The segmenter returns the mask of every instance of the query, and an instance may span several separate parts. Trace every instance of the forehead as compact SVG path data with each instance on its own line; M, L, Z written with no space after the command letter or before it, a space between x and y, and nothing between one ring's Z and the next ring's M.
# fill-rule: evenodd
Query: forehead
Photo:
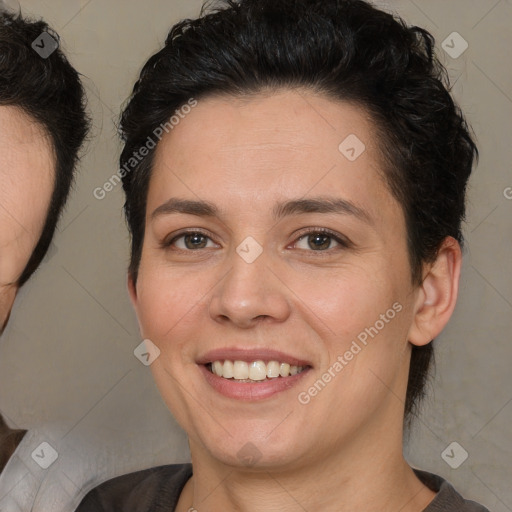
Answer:
M274 201L288 196L293 198L337 192L361 203L367 195L373 196L373 201L367 201L367 208L377 216L382 203L392 204L393 200L382 179L380 151L375 128L369 116L362 108L346 102L337 101L306 91L281 91L277 93L240 98L216 96L198 100L198 105L165 135L157 147L148 199L148 209L164 201L169 194L206 199L224 203L241 211L246 210L255 202Z
M0 183L2 187L1 193L4 198L12 197L18 200L31 200L33 196L42 197L47 188L47 181L53 182L55 161L52 147L48 135L41 125L19 108L10 106L0 106Z
M11 106L0 106L0 180L11 180L12 184L29 181L41 182L52 176L54 164L53 148L46 130L36 121L19 108Z
M18 108L9 106L0 106L0 279L6 282L22 270L38 239L46 216L53 189L55 168L55 161L52 148L44 129L36 122Z
M20 108L15 106L2 105L0 108L0 143L5 145L10 143L14 148L16 144L40 144L49 148L50 144L45 131L39 123Z

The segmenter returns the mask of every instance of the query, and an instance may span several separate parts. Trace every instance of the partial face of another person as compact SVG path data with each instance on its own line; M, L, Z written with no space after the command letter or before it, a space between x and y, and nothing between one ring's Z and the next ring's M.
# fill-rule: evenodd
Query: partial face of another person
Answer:
M2 331L8 319L18 288L18 280L28 262L39 239L45 222L54 184L54 176L55 160L50 142L43 128L31 118L18 108L9 106L0 106L0 327Z
M151 340L161 352L151 366L158 386L168 406L189 435L192 451L230 465L242 466L252 457L255 467L293 468L326 462L334 452L349 455L348 446L370 451L376 448L363 441L401 434L411 341L415 337L414 324L420 293L411 283L404 214L381 177L382 164L371 119L361 108L306 92L285 91L242 99L214 96L199 100L197 106L161 140L157 149L147 200L145 235L137 282L129 284L143 337ZM239 382L212 374L210 367L217 360L230 377L230 361L270 363L271 377L262 382ZM287 372L287 364L304 368L294 376L275 377L276 370ZM245 364L235 363L238 379L244 379ZM173 200L206 202L209 210L204 205L176 204ZM255 363L252 376L261 379L261 363ZM348 136L348 147L338 148ZM418 337L417 344L431 341Z

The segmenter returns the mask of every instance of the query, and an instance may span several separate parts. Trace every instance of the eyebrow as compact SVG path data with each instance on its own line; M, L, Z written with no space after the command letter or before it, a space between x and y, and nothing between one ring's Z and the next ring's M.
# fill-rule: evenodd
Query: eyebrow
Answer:
M313 198L289 200L284 202L280 202L275 205L272 210L272 215L275 220L279 220L285 217L295 214L318 213L332 213L344 215L350 215L370 225L374 224L373 219L367 211L351 202L345 199L328 197L313 197ZM151 219L164 215L179 213L205 217L221 217L221 210L214 204L210 202L201 200L192 200L175 198L171 198L151 212Z

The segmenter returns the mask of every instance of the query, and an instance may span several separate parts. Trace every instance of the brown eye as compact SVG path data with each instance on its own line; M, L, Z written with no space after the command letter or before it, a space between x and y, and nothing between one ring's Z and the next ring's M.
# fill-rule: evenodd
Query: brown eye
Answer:
M188 234L183 237L184 243L187 249L199 249L205 247L207 243L206 241L207 237L199 233L192 234Z
M208 236L200 232L195 231L191 231L182 233L176 236L169 241L162 244L166 247L174 247L180 250L191 250L191 251L215 246L211 240Z
M311 249L315 250L319 250L328 249L331 243L332 239L331 237L323 234L308 235L308 245Z
M341 239L341 238L330 232L326 232L322 230L318 230L314 231L310 231L302 235L295 244L297 248L305 250L320 252L324 252L330 249L333 249L337 247L347 247L348 244Z

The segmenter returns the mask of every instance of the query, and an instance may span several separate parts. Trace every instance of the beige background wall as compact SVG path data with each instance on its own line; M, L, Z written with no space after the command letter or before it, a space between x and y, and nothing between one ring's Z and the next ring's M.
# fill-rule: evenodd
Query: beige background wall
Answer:
M21 0L23 12L43 17L60 33L62 46L84 77L95 125L77 184L46 263L20 293L8 329L0 343L0 408L12 423L27 428L53 424L61 436L73 431L73 438L91 440L98 446L109 446L119 457L114 472L120 473L157 464L188 460L187 440L161 402L148 369L135 358L132 351L140 342L136 321L126 295L125 274L128 258L128 237L121 211L123 199L120 185L100 201L93 196L93 190L101 185L116 171L119 148L114 123L143 62L160 47L170 26L179 19L198 15L201 0ZM470 182L467 242L459 302L452 321L437 342L437 373L432 392L406 450L412 464L445 476L470 497L487 505L494 512L512 511L512 435L512 381L510 367L512 356L512 167L512 3L508 0L392 0L378 3L400 13L408 22L428 28L436 37L440 53L455 83L454 92L475 130L481 153L480 163ZM457 441L470 455L458 469L452 469L440 455L452 441ZM459 58L450 57L440 45L455 30L470 44Z

